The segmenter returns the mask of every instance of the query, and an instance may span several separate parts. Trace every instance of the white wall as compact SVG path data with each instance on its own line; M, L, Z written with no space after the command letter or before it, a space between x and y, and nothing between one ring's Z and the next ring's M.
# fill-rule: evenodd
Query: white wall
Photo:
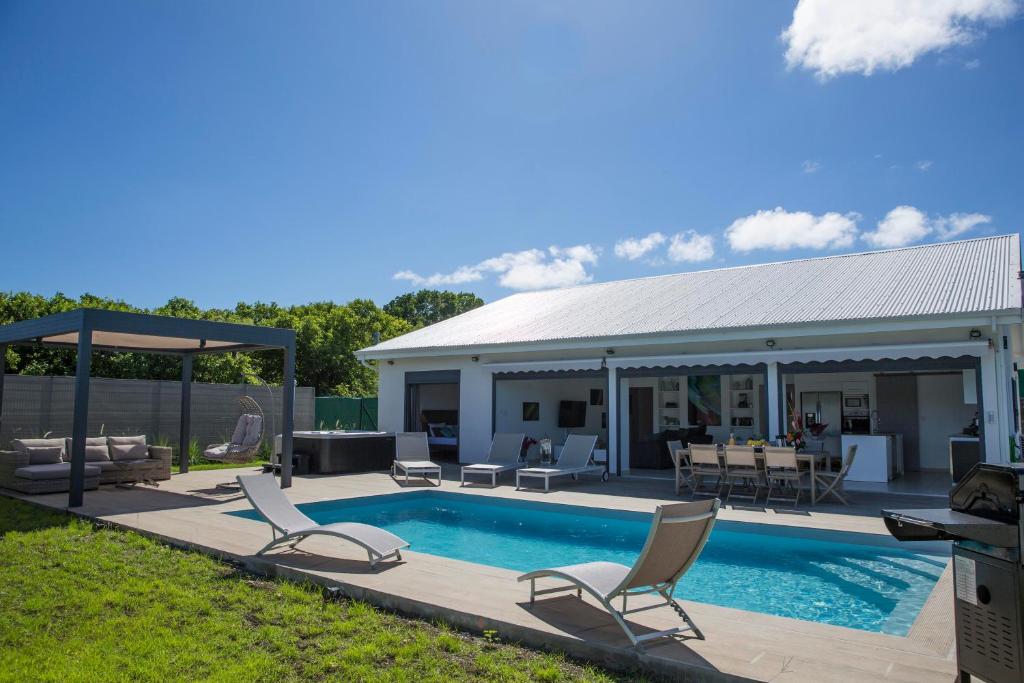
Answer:
M606 394L606 383L604 379L575 378L571 379L554 379L520 380L512 379L498 380L496 384L495 429L499 432L522 432L533 439L551 438L554 444L562 443L567 433L566 429L557 427L559 403L563 400L587 402L586 427L569 430L573 433L598 434L600 449L607 443L607 429L601 428L601 416L607 409L607 396L603 396L605 405L593 406L589 404L590 389L598 389ZM522 402L539 402L539 421L522 421Z
M409 361L396 360L392 366L383 361L379 363L379 430L397 432L404 430L405 371L460 370L460 400L459 457L462 462L482 462L487 458L491 440L491 372L468 358L443 359L444 358Z
M920 469L949 470L949 436L957 433L970 422L976 411L976 404L964 404L963 381L961 373L947 375L919 375L917 378Z

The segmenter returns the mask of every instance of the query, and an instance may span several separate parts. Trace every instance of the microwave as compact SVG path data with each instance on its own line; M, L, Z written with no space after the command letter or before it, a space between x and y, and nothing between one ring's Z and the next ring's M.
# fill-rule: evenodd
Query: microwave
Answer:
M868 396L846 396L844 399L844 408L867 409L868 405Z

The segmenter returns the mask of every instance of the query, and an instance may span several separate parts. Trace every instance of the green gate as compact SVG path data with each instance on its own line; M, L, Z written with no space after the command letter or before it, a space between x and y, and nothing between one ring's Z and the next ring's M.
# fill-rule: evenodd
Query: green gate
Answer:
M342 429L377 430L378 403L377 397L368 397L360 398L327 396L315 398L315 429L321 430Z

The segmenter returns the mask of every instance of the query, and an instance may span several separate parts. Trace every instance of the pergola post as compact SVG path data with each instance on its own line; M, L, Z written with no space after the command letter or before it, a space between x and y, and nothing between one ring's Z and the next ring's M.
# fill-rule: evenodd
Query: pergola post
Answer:
M71 471L68 508L79 507L83 504L85 461L85 441L87 436L92 344L92 327L87 318L79 330L77 346L76 373L74 393L74 403L71 456Z
M179 442L179 473L185 473L189 471L190 425L191 417L191 388L193 359L192 354L187 353L182 355L181 394Z
M280 484L281 488L287 488L291 486L293 449L294 409L293 411L295 388L295 345L292 343L284 348L283 378L282 387L282 434L281 457L281 473Z
M0 431L2 431L3 407L3 401L4 387L6 368L6 355L7 345L3 344L0 344Z

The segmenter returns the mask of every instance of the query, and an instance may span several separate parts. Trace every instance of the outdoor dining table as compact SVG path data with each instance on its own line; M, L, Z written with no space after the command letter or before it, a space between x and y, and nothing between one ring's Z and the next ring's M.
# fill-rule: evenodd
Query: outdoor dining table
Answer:
M809 452L805 451L797 451L796 458L798 463L807 463L808 467L810 480L809 484L811 505L816 505L817 501L816 482L816 468L818 459L824 459L828 471L831 471L831 458L830 453L822 451ZM682 471L685 462L689 461L689 448L677 449L674 459L675 479L675 490L677 495L679 494ZM761 463L762 470L764 468L763 459L764 461L763 451L758 447L754 447L756 460ZM725 461L725 448L719 447L718 454L720 464L724 469Z

